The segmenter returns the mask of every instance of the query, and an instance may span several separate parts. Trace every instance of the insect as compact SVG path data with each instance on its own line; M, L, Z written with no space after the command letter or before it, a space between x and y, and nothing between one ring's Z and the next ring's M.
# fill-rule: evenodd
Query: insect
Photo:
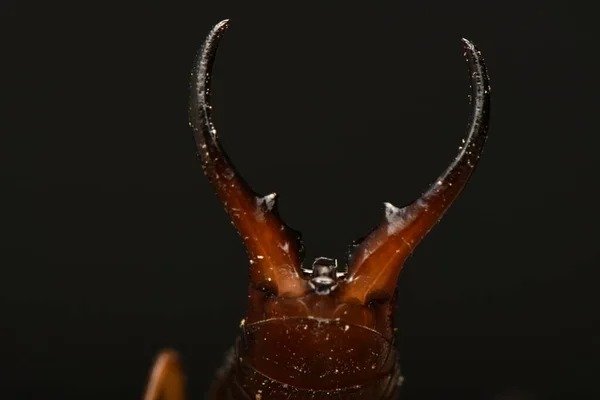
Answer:
M190 106L190 123L204 172L215 188L244 243L249 259L249 301L247 313L240 326L241 332L208 395L211 400L312 399L360 399L385 400L397 398L402 378L394 342L394 316L397 281L405 260L458 196L468 181L482 153L488 131L490 108L490 85L484 61L480 53L470 41L462 39L471 78L471 114L466 136L457 155L449 166L417 200L401 208L386 202L384 220L366 238L355 244L344 268L339 268L336 259L318 257L309 269L302 265L303 247L299 234L284 223L277 214L277 194L259 196L247 185L223 151L211 120L210 89L211 71L219 42L228 26L228 19L215 26L207 36L192 74ZM153 368L145 399L183 400L184 396L183 373L175 352L167 349L159 355Z

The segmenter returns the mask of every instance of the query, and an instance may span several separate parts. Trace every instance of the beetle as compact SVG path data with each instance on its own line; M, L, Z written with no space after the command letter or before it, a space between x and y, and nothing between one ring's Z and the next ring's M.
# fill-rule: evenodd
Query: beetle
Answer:
M192 73L189 118L203 170L222 201L246 248L250 264L249 302L246 316L240 326L241 332L208 394L210 400L313 399L371 399L387 400L397 398L402 380L397 352L394 343L394 317L397 280L406 259L459 195L471 176L483 151L489 126L491 89L485 63L479 50L467 39L462 39L471 79L471 112L467 133L457 155L448 167L416 201L401 208L385 202L384 220L369 235L354 245L345 268L339 268L336 259L318 257L309 269L302 265L303 246L299 233L286 225L278 215L276 193L259 196L247 185L223 151L211 119L210 89L211 71L219 42L228 26L228 20L223 20L210 31L199 54ZM164 350L156 359L145 394L145 400L155 400L162 396L167 400L182 400L184 396L184 378L176 351Z

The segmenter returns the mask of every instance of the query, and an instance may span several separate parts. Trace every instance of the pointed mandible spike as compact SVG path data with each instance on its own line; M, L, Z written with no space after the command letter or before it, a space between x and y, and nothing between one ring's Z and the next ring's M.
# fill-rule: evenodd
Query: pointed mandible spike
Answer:
M252 284L259 286L267 282L270 288L274 287L279 295L298 296L308 291L308 284L301 276L301 261L298 254L302 247L294 231L287 227L279 217L275 205L275 193L261 198L255 194L236 170L221 147L217 134L211 119L210 90L211 73L219 42L228 26L228 19L219 23L210 31L200 52L191 77L191 90L189 114L189 121L192 128L202 166L209 180L214 186L244 243L251 261L250 274Z
M420 198L406 207L398 208L389 203L385 205L385 218L382 224L369 235L354 252L348 278L343 288L345 298L358 300L364 304L374 297L391 298L395 290L398 277L405 261L416 246L441 218L460 193L468 181L482 153L487 136L490 110L490 86L485 63L478 49L468 39L462 39L471 78L471 102L472 106L471 117L466 136L458 154L449 166Z

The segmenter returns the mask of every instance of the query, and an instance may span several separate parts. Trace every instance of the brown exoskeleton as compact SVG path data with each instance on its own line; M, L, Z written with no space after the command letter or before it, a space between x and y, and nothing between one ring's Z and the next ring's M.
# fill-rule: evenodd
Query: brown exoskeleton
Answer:
M396 283L405 260L458 196L474 170L486 141L490 109L490 87L485 65L480 53L470 41L463 39L472 85L472 113L466 137L455 159L418 200L400 209L385 202L385 217L382 223L354 248L345 269L339 270L336 260L320 257L308 269L302 266L300 236L278 217L275 193L264 196L256 195L234 168L223 151L211 120L210 89L211 71L218 44L229 23L225 20L216 25L207 37L192 75L190 110L190 121L204 172L215 187L243 241L250 260L249 304L247 314L241 325L241 333L231 351L226 364L219 372L208 396L212 400L270 399L395 399L402 379L394 343L394 317ZM174 351L165 351L158 356L144 399L153 400L163 395L166 400L182 400L184 396L182 373Z

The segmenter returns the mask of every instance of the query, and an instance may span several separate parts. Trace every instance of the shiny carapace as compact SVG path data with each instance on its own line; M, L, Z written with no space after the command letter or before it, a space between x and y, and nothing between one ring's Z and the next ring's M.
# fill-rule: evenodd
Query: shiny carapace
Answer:
M241 333L228 354L226 363L218 372L208 397L215 400L232 399L273 400L284 399L359 399L380 400L397 398L402 378L394 342L394 311L397 280L407 258L432 227L437 223L465 186L478 162L486 140L489 120L490 88L486 68L481 54L470 41L463 39L464 51L470 73L472 110L466 135L456 156L449 166L416 201L401 208L385 202L383 222L358 244L341 268L333 258L320 257L305 267L300 235L285 224L277 214L277 194L257 195L246 183L225 154L211 120L210 87L211 73L218 44L229 24L226 20L216 25L209 34L199 55L192 74L189 116L203 170L222 201L247 250L249 265L231 268L232 273L249 273L249 300L247 313L241 324ZM162 394L166 400L183 400L183 380L176 353L165 350L157 359L146 394L146 400L156 399ZM248 129L256 129L256 124L249 124Z

